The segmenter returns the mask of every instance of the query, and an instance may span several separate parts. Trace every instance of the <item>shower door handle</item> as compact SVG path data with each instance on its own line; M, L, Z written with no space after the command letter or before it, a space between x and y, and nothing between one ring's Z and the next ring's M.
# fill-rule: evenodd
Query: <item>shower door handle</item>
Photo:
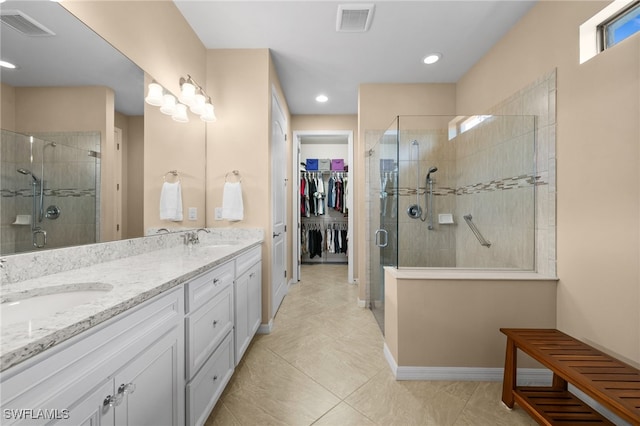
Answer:
M381 248L387 247L388 243L388 232L384 229L377 229L375 233L375 245ZM379 236L382 234L384 234L384 243L381 243Z

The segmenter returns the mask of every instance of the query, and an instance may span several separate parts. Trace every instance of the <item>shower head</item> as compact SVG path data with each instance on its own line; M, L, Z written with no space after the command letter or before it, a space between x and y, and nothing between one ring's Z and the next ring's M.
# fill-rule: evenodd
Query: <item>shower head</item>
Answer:
M31 171L23 168L19 168L18 170L17 168L17 172L24 175L30 175L33 179L35 183L38 183L39 181Z
M427 181L430 179L430 175L431 173L435 173L438 169L438 168L434 166L429 168L428 173L426 177Z

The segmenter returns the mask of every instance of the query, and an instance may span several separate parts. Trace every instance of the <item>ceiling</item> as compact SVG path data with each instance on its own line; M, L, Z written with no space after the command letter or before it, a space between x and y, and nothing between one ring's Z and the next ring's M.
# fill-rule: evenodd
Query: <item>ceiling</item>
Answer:
M533 5L535 1L480 0L468 1L372 1L375 6L370 30L366 32L336 32L338 4L364 4L357 1L346 2L298 0L280 1L208 0L190 1L174 0L175 4L207 48L270 48L291 114L356 114L359 83L454 83L487 52ZM116 91L116 110L129 115L143 114L143 71L76 19L57 3L48 1L8 1L0 4L1 11L19 9L55 32L56 37L26 37L3 24L0 36L2 59L18 63L18 70L0 70L0 80L13 86L107 85ZM442 53L442 60L429 66L422 63L423 57L432 52ZM321 104L314 100L319 93L329 96L328 102Z
M6 1L0 5L0 10L3 14L14 11L20 11L53 32L55 36L28 36L13 29L4 24L0 24L0 58L15 64L19 67L11 70L0 67L0 81L15 87L43 86L41 87L65 86L100 85L110 87L115 91L115 110L127 115L142 115L144 108L144 73L140 68L57 3L50 1Z
M207 49L236 48L270 48L291 114L357 114L358 85L362 83L456 83L533 5L535 1L481 0L469 1L369 1L375 5L372 24L367 32L336 32L338 5L368 3L355 1L279 1L205 0L195 1L173 0L176 5ZM442 54L442 59L434 65L425 65L421 59L433 52ZM319 94L325 94L330 99L325 103L317 103L314 98Z

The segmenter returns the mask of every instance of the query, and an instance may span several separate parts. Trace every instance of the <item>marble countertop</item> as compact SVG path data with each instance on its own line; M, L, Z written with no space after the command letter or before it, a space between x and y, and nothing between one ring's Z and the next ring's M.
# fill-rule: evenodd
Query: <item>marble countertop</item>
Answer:
M255 237L228 241L223 244L218 241L205 241L189 247L181 245L131 256L9 284L2 284L2 298L7 301L7 294L24 293L33 296L51 293L53 287L65 286L91 288L95 290L113 288L109 291L101 293L91 301L51 315L6 325L0 325L0 372L40 353L157 295L181 284L211 268L223 263L261 243L263 239Z

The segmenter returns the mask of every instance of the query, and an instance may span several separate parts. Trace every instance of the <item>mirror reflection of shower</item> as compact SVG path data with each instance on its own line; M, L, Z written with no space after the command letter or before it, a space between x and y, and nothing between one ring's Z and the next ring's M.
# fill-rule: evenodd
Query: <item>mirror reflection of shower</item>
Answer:
M29 176L33 179L31 183L32 187L32 224L32 230L35 226L35 219L37 216L39 210L37 206L37 193L40 192L39 200L39 204L41 207L43 200L43 189L42 181L35 176L30 170L23 168L18 168L17 172L24 175Z

